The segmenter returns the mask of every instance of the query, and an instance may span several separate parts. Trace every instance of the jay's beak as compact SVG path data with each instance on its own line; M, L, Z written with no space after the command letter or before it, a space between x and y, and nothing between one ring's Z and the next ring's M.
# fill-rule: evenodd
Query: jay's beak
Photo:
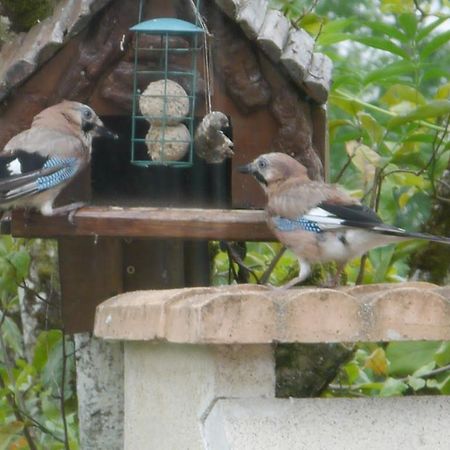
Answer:
M245 174L253 174L254 170L253 168L253 164L251 163L237 167L237 169L240 173Z
M96 124L95 129L95 136L97 137L101 137L110 138L116 140L117 140L119 136L115 133L110 130L103 125L100 125Z

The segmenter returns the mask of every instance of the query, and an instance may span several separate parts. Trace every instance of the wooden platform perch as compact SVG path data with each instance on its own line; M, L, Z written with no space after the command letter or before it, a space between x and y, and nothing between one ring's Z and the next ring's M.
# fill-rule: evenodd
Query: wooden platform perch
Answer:
M31 237L54 238L68 236L95 236L169 238L218 240L240 240L269 241L275 239L265 223L265 212L260 210L236 210L181 208L121 207L100 207L90 206L78 210L73 218L73 224L69 221L67 216L59 216L47 217L36 213L26 214L22 211L14 211L12 217L11 234L16 237Z

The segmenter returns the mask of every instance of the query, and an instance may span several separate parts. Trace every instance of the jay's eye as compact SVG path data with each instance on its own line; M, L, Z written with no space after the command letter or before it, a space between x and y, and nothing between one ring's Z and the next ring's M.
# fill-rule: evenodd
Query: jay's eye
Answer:
M265 159L260 159L258 162L258 168L261 169L265 169L267 167L267 163Z
M84 118L89 119L93 118L92 117L92 113L89 109L85 109L84 108L83 113Z

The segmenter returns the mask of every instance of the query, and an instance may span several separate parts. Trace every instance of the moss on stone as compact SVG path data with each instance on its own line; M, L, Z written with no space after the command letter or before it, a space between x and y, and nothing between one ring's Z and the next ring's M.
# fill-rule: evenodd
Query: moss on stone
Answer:
M349 361L353 355L354 347L339 343L333 344L308 344L295 343L291 344L278 344L275 348L276 374L276 396L281 398L292 397L314 397L319 396L328 385L337 375L342 365Z
M33 26L40 21L51 15L54 7L57 1L55 0L0 0L2 6L5 14L7 15L11 22L11 28L15 31L28 31Z

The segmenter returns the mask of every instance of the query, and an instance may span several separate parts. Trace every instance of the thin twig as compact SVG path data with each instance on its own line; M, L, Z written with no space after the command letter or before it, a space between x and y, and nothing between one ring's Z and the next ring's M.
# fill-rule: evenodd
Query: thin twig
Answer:
M422 16L421 19L424 19L427 15L425 11L420 7L418 0L413 0L415 7L419 12L421 15Z
M271 261L268 267L265 271L261 277L259 281L259 284L266 284L268 281L272 272L286 250L286 246L282 246L281 248Z
M435 198L441 202L450 204L450 199L442 197L443 196L436 195Z
M369 206L376 211L378 209L381 195L381 184L383 179L382 174L382 169L376 167L373 186L371 190L371 196ZM368 254L366 253L362 255L360 262L360 266L356 281L355 282L356 285L362 284L364 276L365 270L366 262L368 258Z
M56 440L60 442L65 442L61 438L56 435L49 429L35 419L26 412L18 408L21 414L25 417L32 422L35 427L38 428L43 432L51 436Z
M311 13L315 8L317 5L319 1L320 0L313 0L311 4L308 8L303 10L302 14L300 16L294 23L295 26L298 27L298 25L304 17Z
M437 182L443 186L443 187L448 189L449 191L450 189L450 184L447 182L441 179L438 179Z
M365 270L365 265L368 258L368 254L366 253L364 254L363 254L360 261L360 265L358 274L356 279L355 282L356 285L359 285L363 283L363 281Z
M340 391L345 391L354 393L354 390L358 390L364 387L364 384L360 384L344 386L339 384L329 384L328 387L333 390ZM450 364L445 366L432 370L423 374L418 378L428 378L450 371ZM409 378L408 376L400 378L396 380L403 382L408 382Z
M350 165L353 159L354 155L350 156L349 156L346 162L339 172L335 178L334 182L337 183L339 182L345 171Z
M368 396L364 394L359 392L355 392L350 384L350 386L344 386L336 384L330 384L329 383L328 388L335 391L339 391L348 393L352 395L352 396L359 397L363 398Z
M232 266L232 262L235 262L242 270L246 271L253 276L258 284L259 284L259 279L255 272L245 264L241 257L239 255L229 242L225 241L224 242L230 262L230 267ZM235 277L236 281L238 281L238 276L233 267L233 274Z
M25 279L21 282L23 283L18 283L18 286L29 292L42 302L49 306L53 305L52 304L49 300L45 298L38 292L34 289L30 287L26 284L26 280Z
M450 371L450 363L449 365L443 366L439 368L435 369L432 370L420 376L420 378L428 378L445 372ZM402 381L407 381L409 377L405 377L400 379Z

